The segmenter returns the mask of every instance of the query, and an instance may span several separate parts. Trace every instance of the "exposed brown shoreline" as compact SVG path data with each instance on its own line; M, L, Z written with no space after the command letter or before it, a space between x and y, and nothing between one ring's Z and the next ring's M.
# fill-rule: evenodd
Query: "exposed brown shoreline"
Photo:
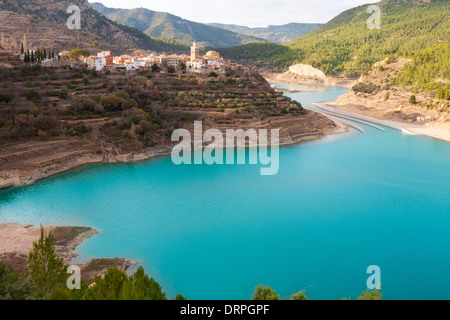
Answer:
M37 146L35 142L23 142L15 145L16 151L7 153L3 151L0 156L22 155L19 150L27 145L32 144L37 153L37 159L46 156L45 161L37 165L36 161L26 162L32 159L27 159L23 170L16 168L21 162L14 162L15 169L9 170L0 170L1 183L0 188L29 185L39 180L65 172L87 164L100 163L132 163L170 154L171 148L167 146L161 146L157 148L148 149L141 152L121 153L114 148L104 148L102 154L97 154L93 151L96 145L87 141L80 141L76 139L58 139L60 140L41 141ZM330 134L342 133L347 131L347 127L338 121L334 121L318 113L307 111L305 115L300 118L296 117L288 117L271 119L267 122L253 123L255 129L267 127L270 121L270 127L280 128L280 146L291 145L324 137ZM28 254L32 247L32 243L38 240L40 233L40 229L29 225L4 223L0 225L0 262L5 262L12 266L13 270L19 274L23 274L27 263ZM95 229L89 228L73 227L45 226L45 232L53 232L55 236L55 249L67 264L77 255L74 249L85 240L98 233ZM94 275L103 274L109 268L115 266L125 271L131 266L138 263L124 258L96 258L80 265L82 277L88 284L93 282ZM310 122L313 118L314 128L305 129L301 120ZM69 161L64 157L58 157L58 155L67 153L73 156ZM66 150L74 147L82 150L75 149L73 153ZM3 145L0 151L5 149Z
M113 146L101 146L101 153L98 152L99 144L88 138L60 137L61 138L23 141L0 145L0 189L30 185L40 180L63 173L87 164L102 163L128 163L146 160L156 157L169 155L171 151L171 145L164 145L139 151L124 152ZM280 129L280 146L291 145L324 137L328 135L342 133L347 131L347 126L320 114L310 111L306 111L302 116L293 116L289 115L269 118L262 121L247 121L239 124L234 124L235 129ZM23 275L26 265L27 258L33 242L39 238L39 228L20 224L0 224L0 260L10 264L16 272ZM55 247L59 255L68 263L76 256L75 249L85 240L99 232L95 229L89 228L46 226L44 231L56 233L55 240ZM95 274L103 274L109 267L116 266L123 271L135 263L124 258L103 258L101 259L91 259L87 263L80 265L83 277L88 283L92 282ZM213 123L204 123L204 131L213 125L224 132L230 126Z
M173 145L168 144L146 149L140 151L122 152L119 148L112 146L100 146L87 138L83 139L68 137L63 137L51 140L46 139L42 140L38 139L20 142L12 142L8 144L0 145L0 189L30 185L40 180L63 173L87 164L102 163L131 163L150 159L156 157L169 155ZM280 129L280 145L290 145L310 140L319 139L331 134L346 131L342 127L323 115L310 111L305 111L304 115L298 116L289 115L278 117L273 117L260 121L237 123L232 126L236 129ZM213 126L223 132L231 127L228 125L213 123L204 123L204 131ZM101 147L101 153L98 152Z
M169 149L164 147L150 149L140 152L135 152L119 154L115 149L111 150L103 150L102 154L97 154L87 145L81 143L78 152L69 159L64 156L64 151L62 155L54 154L47 154L48 160L42 163L28 159L23 160L31 163L27 164L21 168L16 167L0 169L0 190L15 187L31 185L38 181L70 171L88 164L105 163L128 163L135 162L169 154ZM67 148L67 140L62 139L51 141L41 141L36 143L44 145L45 152L49 142L55 149ZM13 156L17 154L14 151L6 155ZM18 147L22 146L19 142ZM28 141L23 144L28 144Z

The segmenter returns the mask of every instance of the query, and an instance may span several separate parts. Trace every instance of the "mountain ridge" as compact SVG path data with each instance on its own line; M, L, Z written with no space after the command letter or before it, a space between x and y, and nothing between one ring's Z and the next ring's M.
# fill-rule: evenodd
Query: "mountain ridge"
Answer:
M104 50L108 49L120 53L139 48L148 50L161 51L188 52L188 47L156 39L153 39L136 29L121 25L108 19L91 8L87 0L77 0L73 1L63 0L22 0L18 1L2 0L0 4L0 29L9 37L18 40L26 33L28 38L34 45L63 49L75 48L78 46L88 49ZM77 5L80 9L82 14L80 30L69 30L66 25L67 20L70 16L66 11L70 5Z
M174 41L185 45L189 45L194 41L205 47L226 47L239 45L263 40L262 38L246 35L204 24L191 21L166 12L159 12L143 8L125 9L111 8L107 7L100 3L92 2L91 7L108 18L121 24L136 28L151 37Z
M223 54L232 59L251 62L260 66L265 65L272 68L276 71L285 71L292 65L302 63L311 65L323 71L329 75L344 74L350 77L357 77L372 66L375 62L385 59L388 55L403 52L419 50L432 46L449 39L450 28L448 0L420 1L385 0L378 3L381 9L381 29L367 29L367 21L371 15L366 12L369 5L359 6L345 11L335 17L326 24L311 32L282 45L264 43L248 44L240 47L224 48L218 50Z
M285 43L290 41L300 36L308 33L318 28L324 24L317 23L298 23L292 22L287 24L281 25L269 25L266 27L256 27L254 28L245 26L230 24L210 23L210 25L230 30L238 33L255 36L263 39L269 41L277 43Z

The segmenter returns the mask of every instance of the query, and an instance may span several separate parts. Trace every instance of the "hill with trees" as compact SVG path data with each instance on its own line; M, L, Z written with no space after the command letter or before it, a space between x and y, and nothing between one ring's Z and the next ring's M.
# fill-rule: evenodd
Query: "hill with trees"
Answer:
M258 37L271 42L280 43L285 43L319 28L323 24L313 23L291 23L283 25L270 25L266 27L260 27L252 28L244 26L226 24L212 23L210 25L228 30L242 34Z
M222 47L230 47L263 40L254 36L242 34L209 25L186 20L166 12L157 12L143 8L129 9L115 9L106 7L100 3L92 3L91 7L112 20L118 23L138 29L151 37L164 39L168 41L174 41L186 45L190 45L195 40L203 46Z
M413 61L393 76L397 80L390 79L394 85L414 86L419 90L425 90L445 99L449 94L448 88L449 70L448 49L450 41L450 7L447 0L414 1L410 0L383 0L377 4L381 10L381 29L369 29L367 25L369 5L364 5L345 11L320 28L283 45L266 42L254 43L236 47L218 49L225 57L259 67L268 67L277 72L285 71L292 65L300 63L309 64L331 76L345 76L355 79L372 68L375 63L390 57L411 57Z
M84 49L111 50L120 53L139 48L156 51L187 52L190 48L168 41L151 38L142 32L132 27L121 25L108 19L91 8L87 0L68 1L64 0L22 0L18 1L2 0L0 4L0 29L3 33L5 38L20 41L25 33L31 46L52 48L59 50L79 47ZM75 5L81 9L81 30L68 30L67 21L72 14L67 12L68 6Z
M385 59L388 55L399 53L404 54L424 49L449 40L450 22L449 17L450 11L447 0L422 1L402 0L384 0L378 3L381 10L381 29L369 29L366 22L370 16L367 11L369 5L364 5L345 11L320 28L283 45L275 46L269 43L248 44L243 46L221 49L221 53L229 58L268 66L277 71L287 70L289 66L299 63L309 64L323 71L328 75L344 74L351 77L356 77L373 66L375 62Z

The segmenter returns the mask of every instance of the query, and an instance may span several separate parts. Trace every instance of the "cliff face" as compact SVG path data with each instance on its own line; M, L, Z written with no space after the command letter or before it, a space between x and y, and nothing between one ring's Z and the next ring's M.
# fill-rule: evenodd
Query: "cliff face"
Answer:
M315 78L319 80L321 80L325 82L327 79L327 77L324 72L311 66L312 65L301 64L297 64L290 67L289 70L290 73L309 78Z
M279 73L263 72L264 76L268 81L277 82L283 82L301 85L324 86L322 85L331 86L336 86L351 87L356 79L349 78L343 77L330 77L325 75L325 73L318 69L317 69L310 65L302 64L297 64L290 67L288 72L283 73Z

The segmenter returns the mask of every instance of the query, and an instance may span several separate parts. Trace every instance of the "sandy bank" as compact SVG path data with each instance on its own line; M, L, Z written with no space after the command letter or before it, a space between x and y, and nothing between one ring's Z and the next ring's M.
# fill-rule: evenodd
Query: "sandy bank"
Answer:
M15 223L4 223L0 225L0 262L4 262L10 265L16 273L23 275L27 264L28 255L33 247L33 242L36 242L40 236L40 227L35 227L30 225ZM71 260L77 256L76 248L87 239L99 233L98 230L87 227L73 227L51 226L45 226L43 231L47 234L51 232L54 236L54 244L55 250L59 257L63 258L65 264L70 264ZM109 268L115 266L124 271L136 263L124 258L102 258L100 259L92 259L84 264L77 264L80 266L82 277L88 283L92 282L95 274L103 274Z
M339 99L335 102L330 102L326 104L339 110L363 116L382 121L387 124L402 129L407 133L426 136L450 142L450 114L431 110L415 106L407 106L394 108L391 104L379 102L369 103L364 105L360 102L351 100L353 103L345 103L349 100Z
M393 84L392 81L407 63L411 63L411 59L407 58L400 58L396 59L386 59L375 64L373 68L361 76L357 82L363 85L355 91L353 89L341 96L334 102L328 104L337 109L359 115L381 120L388 124L398 127L405 131L415 135L423 135L447 141L450 141L450 115L448 102L444 100L435 98L435 93L431 92L416 92L413 87L403 87ZM416 103L410 103L410 98L414 95ZM369 84L375 86L375 90L367 88Z

